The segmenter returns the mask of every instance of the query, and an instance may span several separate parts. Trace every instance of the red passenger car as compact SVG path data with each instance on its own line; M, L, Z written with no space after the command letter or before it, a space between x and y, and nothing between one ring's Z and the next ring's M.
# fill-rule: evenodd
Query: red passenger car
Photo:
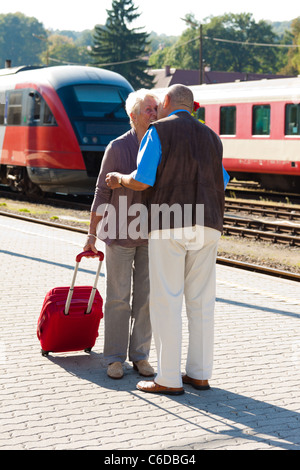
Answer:
M276 79L218 84L195 86L190 88L194 91L195 100L200 103L200 108L197 112L199 117L221 137L224 148L224 166L233 179L257 181L265 188L282 191L300 192L300 77L294 78Z

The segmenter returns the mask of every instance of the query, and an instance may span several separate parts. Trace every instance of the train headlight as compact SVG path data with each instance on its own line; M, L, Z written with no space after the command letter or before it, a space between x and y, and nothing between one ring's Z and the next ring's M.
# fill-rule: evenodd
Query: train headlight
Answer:
M83 143L87 144L89 140L88 137L83 137Z

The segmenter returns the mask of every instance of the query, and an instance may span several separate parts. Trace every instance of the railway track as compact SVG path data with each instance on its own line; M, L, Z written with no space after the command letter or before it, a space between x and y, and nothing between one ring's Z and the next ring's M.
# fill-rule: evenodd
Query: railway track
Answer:
M270 191L260 188L259 184L248 184L245 182L230 182L226 188L225 195L233 199L237 198L244 199L276 201L276 202L286 204L284 203L300 204L300 194L294 193L283 193L274 191Z
M252 214L256 214L270 216L277 218L282 218L292 220L300 220L300 198L298 206L287 205L287 203L275 203L252 200L239 200L235 198L225 197L225 210L229 212L238 212L242 211ZM53 204L58 206L62 205L71 208L77 208L83 210L89 210L93 199L92 196L88 198L84 196L80 197L64 195L60 194L47 196L39 199L14 192L5 187L0 185L0 197L17 200L43 204ZM287 197L285 194L283 197Z
M259 220L244 218L237 216L229 216L225 215L223 229L225 235L235 235L254 238L260 240L270 241L274 243L283 243L288 244L291 246L300 246L300 225L275 222L270 222L263 220Z
M275 204L263 202L255 201L236 201L235 199L227 198L225 200L225 208L226 212L243 212L254 215L260 215L277 219L300 220L300 206L290 206L279 204Z
M273 204L262 202L255 202L237 201L226 198L225 205L224 230L224 234L255 238L255 239L287 244L291 246L300 246L300 224L297 222L300 221L300 207L292 206L283 206L280 204ZM242 217L243 212L249 215L248 217ZM250 217L249 216L261 216L261 219ZM235 212L234 216L228 214Z
M221 257L217 257L217 263L219 264L228 266L259 273L281 278L298 282L300 282L300 274L279 270L249 263L243 262ZM34 223L46 225L53 227L75 232L84 234L88 234L88 230L80 227L65 225L58 223L28 217L28 216L19 215L12 213L0 211L0 215L15 218L29 222Z
M251 238L258 240L269 241L275 243L287 244L291 246L300 246L300 224L296 224L300 219L300 206L285 205L254 201L239 201L229 198L225 198L224 234ZM80 198L55 195L38 202L45 204L52 204L57 207L63 207L75 210L90 210L91 198L89 200ZM17 195L5 191L1 191L2 197L11 197L15 199ZM240 213L246 213L252 216L259 215L263 217L263 220L251 217L241 217ZM265 220L270 217L274 219L284 219L284 222L281 221ZM237 215L229 215L232 211ZM20 198L25 201L24 196Z

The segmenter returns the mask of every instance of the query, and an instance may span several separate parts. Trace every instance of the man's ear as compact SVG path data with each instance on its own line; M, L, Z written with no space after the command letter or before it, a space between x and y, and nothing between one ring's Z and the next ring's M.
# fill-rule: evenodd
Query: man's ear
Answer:
M164 109L168 107L170 103L170 99L169 95L165 95L164 101L163 103L163 107Z

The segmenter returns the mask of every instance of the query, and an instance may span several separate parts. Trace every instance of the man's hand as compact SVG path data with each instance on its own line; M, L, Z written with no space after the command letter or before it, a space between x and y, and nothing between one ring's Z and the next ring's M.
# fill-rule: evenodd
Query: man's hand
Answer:
M148 188L149 188L149 185L140 182L134 179L135 178L131 175L133 174L127 175L123 175L119 173L115 172L111 173L106 174L106 183L109 188L112 189L120 188L121 186L135 191L143 191ZM122 184L119 183L119 181L122 177Z
M122 187L121 186L121 184L119 184L119 177L120 179L122 175L119 173L114 172L112 173L108 173L106 176L106 180L105 180L107 185L110 189L114 189Z

